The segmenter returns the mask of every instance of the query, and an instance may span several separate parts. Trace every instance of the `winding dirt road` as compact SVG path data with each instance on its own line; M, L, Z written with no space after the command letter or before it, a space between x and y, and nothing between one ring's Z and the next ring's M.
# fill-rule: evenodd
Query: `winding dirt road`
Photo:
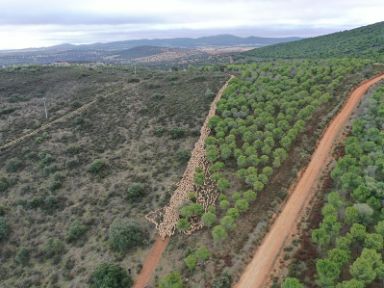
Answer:
M305 208L314 195L315 190L314 188L326 164L334 144L340 135L353 111L358 105L370 87L384 78L384 74L363 82L352 92L344 105L329 125L322 136L314 153L305 171L297 182L296 186L291 189L292 193L279 215L276 219L271 228L256 251L252 261L249 263L239 281L235 286L237 288L258 288L265 287L270 276L275 263L286 243L285 242L294 229L300 219Z

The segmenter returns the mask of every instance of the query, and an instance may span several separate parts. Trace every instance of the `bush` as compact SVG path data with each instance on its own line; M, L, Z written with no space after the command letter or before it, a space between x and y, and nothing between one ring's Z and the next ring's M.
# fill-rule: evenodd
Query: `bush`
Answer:
M7 220L3 217L0 217L0 241L4 240L8 238L10 232L10 228L6 221Z
M179 150L178 152L177 150L176 156L179 162L183 164L187 162L190 158L191 154L189 151L185 150Z
M82 224L80 221L76 220L75 219L69 226L66 237L67 241L70 242L75 241L79 239L83 236L84 236L87 230L88 229L86 225Z
M145 185L142 183L133 183L132 185L128 187L127 192L127 199L132 201L136 201L143 197L145 194Z
M183 283L182 278L179 272L172 272L160 280L159 287L162 288L182 288L184 287Z
M227 273L226 272L218 278L213 282L212 288L231 288L232 280L231 276Z
M141 227L137 224L123 219L115 219L110 226L109 231L109 242L111 249L119 253L125 253L129 250L133 248L140 246L146 243L146 231Z
M99 265L96 269L92 274L89 281L90 288L128 288L132 287L133 283L132 278L119 266L114 264L104 263Z
M99 159L95 159L90 165L88 169L88 172L95 174L100 174L107 166L105 160Z
M65 249L65 245L64 244L60 239L54 238L50 238L46 243L43 249L46 256L46 257L51 258L57 258L62 255Z
M160 137L164 135L164 134L167 130L163 127L157 127L154 132L154 135L158 137Z
M8 173L12 173L16 172L20 169L21 169L23 165L22 166L22 161L18 158L13 158L9 160L6 165L6 170Z
M186 131L182 128L176 127L177 128L172 128L170 131L171 138L174 139L178 139L182 138L186 135Z
M8 179L5 177L0 177L0 192L4 192L10 187L10 183Z
M24 247L21 247L17 253L15 257L15 261L19 264L24 266L28 264L30 257L30 255L29 250Z

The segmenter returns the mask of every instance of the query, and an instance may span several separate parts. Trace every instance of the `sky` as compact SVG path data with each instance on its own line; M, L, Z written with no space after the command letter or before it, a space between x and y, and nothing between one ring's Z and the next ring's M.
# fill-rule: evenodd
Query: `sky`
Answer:
M65 43L79 44L150 38L195 37L229 33L241 36L262 36L279 37L292 36L309 37L348 29L383 21L384 1L378 0L228 0L96 0L0 0L0 49L13 49L49 46Z

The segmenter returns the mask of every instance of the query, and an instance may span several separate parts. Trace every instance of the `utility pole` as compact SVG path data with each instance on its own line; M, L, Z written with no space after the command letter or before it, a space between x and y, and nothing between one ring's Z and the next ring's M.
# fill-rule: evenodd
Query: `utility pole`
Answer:
M47 120L48 118L48 113L46 103L46 98L45 97L43 98L44 104L45 116Z

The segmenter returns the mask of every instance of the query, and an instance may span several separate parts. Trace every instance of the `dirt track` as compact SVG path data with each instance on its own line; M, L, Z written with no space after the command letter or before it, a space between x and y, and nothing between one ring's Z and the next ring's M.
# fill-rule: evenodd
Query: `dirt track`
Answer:
M66 121L83 112L96 102L96 100L94 100L90 102L86 104L85 104L79 108L64 115L50 122L45 124L29 133L21 136L20 137L9 142L1 146L0 147L0 151L2 151L19 143L31 137L36 135L41 132L47 129L53 125L61 122Z
M280 214L276 219L271 228L256 251L252 261L249 263L239 281L235 286L237 288L257 288L266 287L266 283L270 276L275 262L285 245L286 240L294 229L301 217L305 207L307 206L313 195L315 186L323 169L326 165L328 157L331 152L333 145L343 129L353 111L358 105L370 86L371 86L384 78L383 74L361 83L352 93L342 108L337 115L332 121L321 138L308 166L297 182L296 186L291 189L292 193Z
M162 239L162 238L158 236L155 242L147 256L144 262L143 269L141 270L139 275L135 283L134 288L142 288L146 286L150 281L153 274L160 260L162 254L166 248L168 244L169 240L169 238Z
M179 219L179 214L178 214L180 207L187 197L188 193L193 190L194 180L194 174L197 167L199 167L204 158L205 152L204 147L206 138L210 135L210 130L208 127L208 120L215 115L216 109L216 105L221 98L225 90L229 83L234 77L232 74L231 76L217 93L210 106L210 109L201 129L199 138L195 145L182 178L178 184L178 186L171 198L169 205L165 207L165 211L162 222L158 223L150 217L146 219L156 224L159 234L152 248L146 257L141 271L134 285L134 288L143 288L150 283L153 274L160 260L161 256L168 244L169 238L174 232L176 224ZM153 214L156 215L156 210Z

